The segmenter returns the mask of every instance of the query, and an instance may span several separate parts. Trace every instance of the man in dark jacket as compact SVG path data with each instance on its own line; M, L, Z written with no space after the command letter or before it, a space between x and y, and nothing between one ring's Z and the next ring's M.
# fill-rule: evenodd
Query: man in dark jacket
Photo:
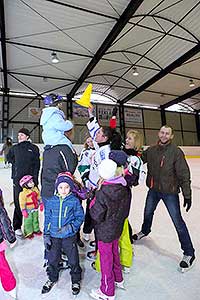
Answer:
M162 199L168 211L177 232L178 236L184 256L179 265L181 271L188 270L192 265L195 258L194 250L188 230L184 221L181 215L178 192L182 191L184 199L184 206L188 212L192 203L191 199L190 174L189 168L184 156L184 154L180 148L171 143L174 136L172 128L166 125L160 128L160 130L158 134L159 140L157 145L150 147L144 152L143 159L144 163L147 163L147 168L148 170L146 183L149 188L144 211L144 219L141 231L133 236L133 240L138 240L148 235L151 231L154 212L160 200Z
M39 150L37 146L33 144L29 141L30 135L29 130L25 128L21 128L18 133L18 144L14 145L9 151L8 156L8 162L12 164L12 173L11 177L13 180L13 186L14 204L15 206L13 220L13 225L15 232L16 236L22 237L22 233L21 229L22 223L22 215L19 203L19 194L22 190L19 184L19 180L25 175L32 175L34 180L34 184L38 185L38 176L40 167Z

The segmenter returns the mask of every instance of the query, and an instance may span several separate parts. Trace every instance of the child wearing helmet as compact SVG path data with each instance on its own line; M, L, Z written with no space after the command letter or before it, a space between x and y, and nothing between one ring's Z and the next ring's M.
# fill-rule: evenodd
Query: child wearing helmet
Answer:
M35 185L33 180L33 176L29 175L26 175L21 178L19 184L24 189L20 192L19 197L19 202L23 217L24 217L24 234L25 238L29 238L30 239L34 237L34 233L36 235L40 235L42 234L40 230L39 223L38 212L38 208L40 208L40 211L43 211L44 207L40 197L40 193L38 189Z
M72 293L73 295L77 295L80 290L80 285L82 269L79 264L79 257L77 245L77 234L84 219L84 212L79 200L72 192L75 188L73 177L70 172L64 172L58 174L55 184L55 195L45 205L44 239L44 245L47 252L48 264L47 272L48 278L42 289L42 294L49 293L58 280L59 278L59 263L62 251L67 255L69 264L71 269Z
M12 271L9 265L5 255L5 251L7 247L6 240L10 243L10 247L12 248L15 246L16 242L16 237L6 210L4 206L2 190L0 188L0 278L1 284L5 292L13 298L11 299L16 299L16 280Z
M67 120L66 120L64 112L62 110L62 104L63 100L62 96L54 94L47 95L44 99L45 108L43 109L40 121L40 125L43 127L42 138L45 145L51 145L51 146L67 144L71 149L73 149L71 141L69 136L69 132L71 132L73 128L73 125L71 121Z

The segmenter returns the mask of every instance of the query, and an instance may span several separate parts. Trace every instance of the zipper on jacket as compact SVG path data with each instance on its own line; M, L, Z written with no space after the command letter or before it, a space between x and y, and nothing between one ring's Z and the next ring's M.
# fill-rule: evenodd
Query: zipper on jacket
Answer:
M61 225L62 213L62 209L63 199L64 198L60 197L60 202L59 207L60 205L59 210L59 219L58 222L59 228L60 230L62 226Z
M69 207L66 207L64 213L64 217L66 217L67 212L68 208Z

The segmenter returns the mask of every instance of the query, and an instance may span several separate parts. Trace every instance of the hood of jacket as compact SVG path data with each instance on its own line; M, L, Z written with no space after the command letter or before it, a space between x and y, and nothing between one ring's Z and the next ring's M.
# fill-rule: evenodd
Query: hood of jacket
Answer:
M52 116L54 113L59 114L60 114L60 116L64 119L65 119L65 115L64 112L56 107L48 107L43 109L40 121L40 123L42 126L46 124Z

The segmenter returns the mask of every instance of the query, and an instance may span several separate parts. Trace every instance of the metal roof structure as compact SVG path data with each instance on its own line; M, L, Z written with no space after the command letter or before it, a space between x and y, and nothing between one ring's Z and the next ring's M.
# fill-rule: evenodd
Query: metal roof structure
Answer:
M121 104L126 103L152 106L164 108L177 103L182 102L190 106L196 111L200 111L200 28L199 24L200 16L200 1L194 0L100 0L4 0L0 0L0 23L1 35L0 66L1 70L0 85L4 93L10 92L31 93L37 97L47 93L54 92L65 95L70 99L84 91L88 83L93 83L93 92L112 98L114 102ZM51 62L51 53L55 51L59 59L57 64ZM137 68L138 76L133 75L134 68ZM195 86L189 86L192 82Z

